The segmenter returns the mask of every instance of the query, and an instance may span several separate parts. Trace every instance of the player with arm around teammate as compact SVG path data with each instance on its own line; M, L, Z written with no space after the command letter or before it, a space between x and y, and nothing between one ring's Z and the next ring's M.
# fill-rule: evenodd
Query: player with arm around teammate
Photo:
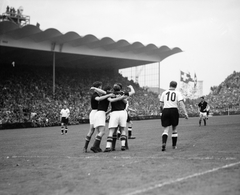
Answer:
M111 88L110 86L106 86L104 90L107 94L96 98L96 99L99 103L98 104L98 108L96 113L94 116L94 127L97 131L98 133L95 139L93 146L91 147L91 151L95 152L93 153L102 152L101 148L100 147L101 140L105 133L106 117L106 113L108 109L109 105L108 97L112 97L116 96L112 93L111 92Z
M177 82L173 81L171 81L169 90L164 91L161 96L160 99L161 118L161 122L164 129L163 128L162 139L162 151L165 151L168 137L168 132L171 125L172 129L172 145L173 149L177 149L177 140L178 136L177 127L179 123L179 118L178 101L185 114L185 118L188 119L188 115L183 100L183 98L180 92L175 90L177 86Z
M122 89L122 84L120 83L116 83L120 88L120 92L123 94L127 95L127 98L125 99L124 100L126 104L125 105L125 110L127 113L127 118L128 138L126 135L125 148L128 149L129 149L128 143L128 139L134 139L136 138L132 136L132 131L131 133L130 131L132 130L132 122L131 120L128 112L129 110L134 111L136 111L130 108L129 107L129 103L128 98L134 94L135 94L135 91L131 84L127 87L131 90L123 92ZM121 138L121 128L118 126L114 131L112 138L112 151L115 151L116 141ZM131 135L131 138L128 137L130 137Z
M100 97L100 95L105 94L107 93L103 90L102 89L102 82L98 81L95 81L90 89L93 90L94 90L94 92L91 96L91 109L92 109L89 115L89 121L90 125L89 126L89 130L86 136L85 140L85 144L83 150L83 152L87 153L87 149L92 136L95 130L94 125L94 116L96 113L98 108L98 104L97 97Z
M112 151L113 137L113 135L117 128L119 127L119 128L121 132L121 139L120 137L121 143L121 149L122 151L126 150L126 142L127 138L125 128L126 128L127 118L127 113L125 109L126 107L126 102L127 104L126 98L130 95L134 94L135 92L132 86L130 87L131 91L129 92L121 92L122 86L120 83L116 83L113 87L114 93L117 96L114 98L108 98L108 99L111 103L111 110L109 124L109 134L107 138L107 141L106 148L104 151L104 152L108 152Z
M68 130L68 125L70 113L70 110L68 109L66 104L64 104L64 105L60 112L61 128L61 133L62 135L67 134Z

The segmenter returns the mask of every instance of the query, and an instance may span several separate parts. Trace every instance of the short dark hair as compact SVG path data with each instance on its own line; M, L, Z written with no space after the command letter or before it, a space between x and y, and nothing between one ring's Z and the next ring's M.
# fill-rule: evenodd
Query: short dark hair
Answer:
M176 88L177 86L177 82L175 81L171 81L170 83L170 87Z
M114 84L113 88L114 92L122 90L121 89L121 88L118 84Z
M102 82L98 81L96 81L93 83L93 87L100 88L98 87L102 86Z
M106 92L111 90L111 87L109 85L104 87L104 91L106 91Z
M122 90L122 84L120 83L116 83L116 85L118 85Z

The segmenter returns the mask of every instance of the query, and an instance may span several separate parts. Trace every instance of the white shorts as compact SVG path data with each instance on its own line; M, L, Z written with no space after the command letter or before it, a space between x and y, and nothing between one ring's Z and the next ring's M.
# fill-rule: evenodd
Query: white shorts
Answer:
M126 110L121 110L123 111L114 111L110 113L109 128L115 128L119 126L122 127L126 127L127 121L127 114Z
M90 124L94 124L94 115L96 114L97 110L92 110L89 115L89 122Z
M206 119L207 115L207 112L200 112L200 117L205 117Z
M106 112L104 111L97 111L95 115L94 116L94 128L101 126L105 126L106 122Z

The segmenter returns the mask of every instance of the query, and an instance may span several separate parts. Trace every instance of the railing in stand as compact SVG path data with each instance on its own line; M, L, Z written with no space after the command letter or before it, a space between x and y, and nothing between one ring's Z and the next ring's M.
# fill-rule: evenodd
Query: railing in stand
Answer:
M2 13L4 14L0 15L0 22L3 21L11 21L17 24L21 27L25 26L26 25L30 24L30 16L17 14L15 13Z

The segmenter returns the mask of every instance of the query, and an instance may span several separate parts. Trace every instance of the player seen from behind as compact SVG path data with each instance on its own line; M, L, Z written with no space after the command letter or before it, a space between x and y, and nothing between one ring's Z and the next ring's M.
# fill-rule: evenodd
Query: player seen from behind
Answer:
M186 120L187 118L188 120L188 116L183 99L183 98L180 92L175 90L177 86L177 82L173 81L171 81L169 90L164 91L161 96L160 99L161 118L161 122L164 129L163 128L162 139L162 151L165 151L168 137L168 132L171 125L172 127L172 145L173 149L176 149L177 145L177 140L178 136L177 127L179 123L179 116L178 103L179 103L184 112Z

